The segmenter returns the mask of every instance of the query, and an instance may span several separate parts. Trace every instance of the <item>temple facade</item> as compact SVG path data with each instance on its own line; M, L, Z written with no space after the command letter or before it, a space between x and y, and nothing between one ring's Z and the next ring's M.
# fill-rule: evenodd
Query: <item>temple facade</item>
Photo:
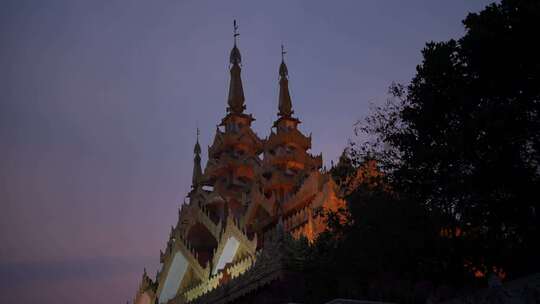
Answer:
M279 94L277 106L277 117L267 138L260 138L252 129L254 117L246 112L246 105L241 76L242 60L236 40L230 54L230 82L226 113L216 129L213 142L208 149L208 160L203 170L201 162L201 149L198 138L194 148L194 159L191 191L178 213L178 221L171 229L168 242L160 254L161 268L153 279L145 271L134 300L136 304L173 303L249 303L253 293L265 286L279 289L279 281L285 280L283 262L283 239L305 237L312 242L325 228L323 220L317 215L319 210L325 209L336 210L345 206L344 200L338 199L336 186L329 174L322 169L322 155L310 155L312 137L304 135L298 127L301 122L294 114L293 105L289 91L289 75L283 56L279 69Z

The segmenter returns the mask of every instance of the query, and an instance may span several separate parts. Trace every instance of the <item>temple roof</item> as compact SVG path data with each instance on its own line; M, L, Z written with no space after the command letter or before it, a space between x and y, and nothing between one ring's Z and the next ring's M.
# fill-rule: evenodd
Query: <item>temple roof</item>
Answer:
M311 148L311 137L307 137L301 133L298 129L292 129L287 132L280 132L276 133L272 132L269 137L265 142L265 147L270 148L287 143L293 143L298 145L304 149L307 150Z
M245 127L238 133L216 131L216 136L213 143L209 148L209 157L214 157L218 154L222 152L227 151L229 147L234 146L241 145L246 146L252 148L255 154L261 153L263 146L263 142L250 127Z

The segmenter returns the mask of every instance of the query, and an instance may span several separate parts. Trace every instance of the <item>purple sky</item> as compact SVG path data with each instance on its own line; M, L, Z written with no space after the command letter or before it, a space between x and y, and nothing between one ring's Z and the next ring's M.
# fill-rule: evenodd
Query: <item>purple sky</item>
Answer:
M243 56L243 78L248 112L255 116L254 128L261 138L267 136L277 111L278 73L281 42L286 46L293 106L305 132L313 134L313 153L322 153L326 164L337 157L352 134L352 124L369 112L370 103L378 104L385 100L388 86L393 82L408 83L421 59L420 51L426 41L456 38L463 34L462 20L468 11L477 11L491 1L454 0L394 1L187 1L108 1L3 0L0 9L0 270L0 303L124 303L134 295L143 267L155 274L159 250L163 248L171 225L176 222L177 210L190 185L195 127L199 124L203 148L210 144L217 122L224 116L228 83L228 54L232 45L232 20L236 17L240 26L239 46Z

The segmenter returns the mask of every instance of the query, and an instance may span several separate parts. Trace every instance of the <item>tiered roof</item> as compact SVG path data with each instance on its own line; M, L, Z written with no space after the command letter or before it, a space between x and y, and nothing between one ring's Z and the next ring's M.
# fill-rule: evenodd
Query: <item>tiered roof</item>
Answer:
M332 185L321 171L322 156L312 156L308 151L311 147L311 136L305 136L298 128L299 120L292 116L294 112L288 85L288 69L283 58L279 70L278 118L274 123L274 129L266 140L261 140L252 129L253 116L245 113L246 107L241 75L242 58L237 43L237 28L235 23L235 41L229 57L231 76L225 116L218 125L212 145L208 149L208 160L203 173L201 163L201 149L198 137L194 148L194 163L192 177L192 188L178 215L178 224L172 228L164 251L160 251L161 269L153 282L145 273L135 303L147 303L148 298L160 303L209 303L217 299L225 302L246 292L255 290L270 282L280 278L282 269L280 246L274 235L290 234L295 237L306 236L311 241L322 229L314 214L317 208L336 205Z

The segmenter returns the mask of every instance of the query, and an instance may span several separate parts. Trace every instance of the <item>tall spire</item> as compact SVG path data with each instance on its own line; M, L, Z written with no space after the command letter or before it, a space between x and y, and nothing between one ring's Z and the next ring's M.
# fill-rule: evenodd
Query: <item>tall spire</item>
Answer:
M201 152L201 148L199 142L199 136L200 132L198 127L197 129L197 138L196 143L194 147L194 155L195 153L192 181L192 186L193 188L197 188L200 184L202 177L201 158L200 156Z
M292 104L290 95L288 87L288 70L284 60L284 56L286 53L282 44L281 46L281 51L282 61L280 65L279 72L280 78L279 82L280 86L279 95L278 107L279 111L278 115L282 117L290 117L294 112L292 109Z
M238 32L238 27L235 19L234 22L234 30L233 34L234 40L234 45L231 51L230 56L230 62L231 66L230 71L231 76L230 83L228 99L228 110L229 112L238 114L242 113L245 108L244 102L245 100L242 83L241 76L241 70L240 66L241 62L241 55L239 50L237 46L237 38L240 34Z

